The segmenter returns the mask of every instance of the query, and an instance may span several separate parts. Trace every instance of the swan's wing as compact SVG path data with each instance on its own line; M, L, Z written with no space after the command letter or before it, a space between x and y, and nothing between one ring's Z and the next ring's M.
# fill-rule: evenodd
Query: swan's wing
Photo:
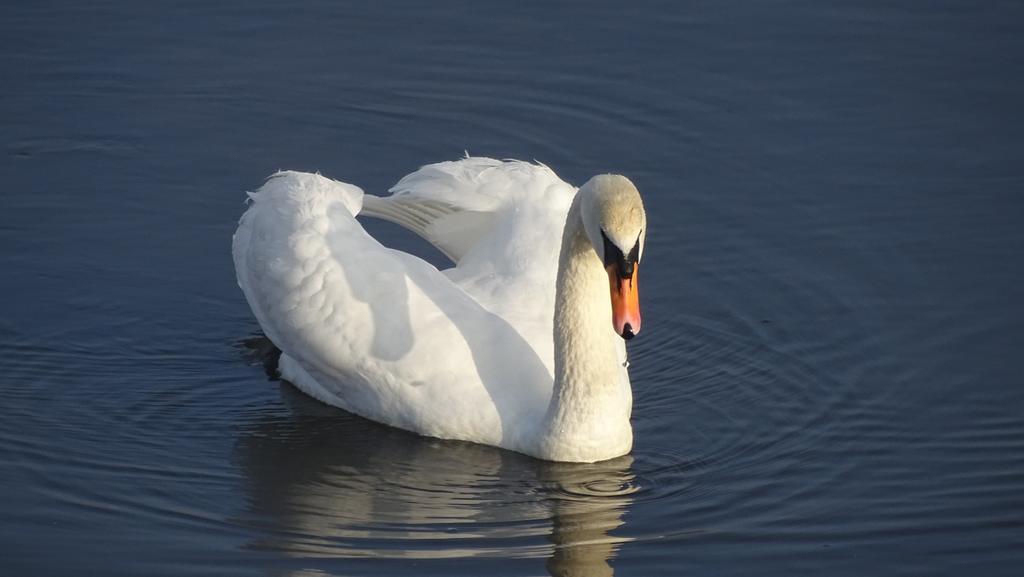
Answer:
M460 263L464 256L502 225L501 216L514 217L509 211L526 205L561 213L562 220L576 189L563 181L547 166L518 161L504 161L481 157L468 157L463 159L427 165L401 179L390 191L390 197L365 196L362 214L388 220L411 230L430 242L456 263ZM540 229L549 225L546 218L535 226ZM502 243L508 243L509 237L498 237ZM492 253L489 258L500 256Z
M433 266L413 256L384 247L367 234L355 218L364 200L360 188L311 174L288 172L273 176L258 192L250 194L251 202L234 237L233 254L239 284L266 335L285 353L281 365L285 376L311 395L372 419L425 434L509 446L501 422L527 422L531 415L542 414L550 396L551 380L549 364L513 326L484 307Z
M486 309L504 319L529 339L548 363L553 358L552 327L555 285L562 234L567 213L577 189L563 181L548 166L519 161L470 157L458 160L427 165L401 179L392 189L393 196L382 198L365 195L362 214L382 215L416 232L453 258L457 265L443 272Z

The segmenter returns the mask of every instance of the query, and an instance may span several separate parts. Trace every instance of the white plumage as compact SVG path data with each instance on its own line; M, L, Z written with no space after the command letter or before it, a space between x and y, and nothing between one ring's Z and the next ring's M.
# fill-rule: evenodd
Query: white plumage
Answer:
M584 411L615 419L596 428L566 421L557 409L554 313L563 234L577 191L543 165L481 158L428 165L400 180L387 198L365 195L360 188L315 174L277 172L254 194L234 236L233 251L238 281L262 329L282 351L281 374L305 392L325 402L381 422L426 435L497 445L547 459L590 461L616 456L630 450L631 432L625 440L621 420L628 430L630 397L623 342L611 328L606 278L597 349L584 354L602 388L593 396L583 382L566 393L594 397L595 403ZM360 213L393 221L423 236L457 263L443 272L415 256L383 246L366 232L354 216ZM599 356L612 363L591 362ZM601 391L611 386L611 397Z

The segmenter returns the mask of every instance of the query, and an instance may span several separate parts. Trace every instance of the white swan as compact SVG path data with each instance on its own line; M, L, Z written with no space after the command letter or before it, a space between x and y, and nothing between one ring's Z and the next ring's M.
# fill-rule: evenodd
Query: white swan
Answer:
M547 460L591 462L627 454L633 445L630 418L632 399L623 338L631 338L640 328L636 280L646 232L646 217L639 193L627 178L615 175L596 175L578 190L561 180L547 166L480 157L424 166L397 183L390 198L365 195L358 187L313 174L282 172L272 176L252 198L232 242L237 279L262 329L281 350L281 376L320 400L380 422L430 436L495 445ZM416 232L449 256L457 265L442 271L411 255L381 246L355 219L357 213L387 219Z

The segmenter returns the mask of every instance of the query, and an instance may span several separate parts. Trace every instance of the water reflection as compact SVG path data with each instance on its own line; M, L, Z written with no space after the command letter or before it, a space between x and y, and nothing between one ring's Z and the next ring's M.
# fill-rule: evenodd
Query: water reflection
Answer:
M255 414L243 426L236 451L249 499L246 523L259 528L260 538L249 546L311 561L345 558L432 559L484 557L521 558L547 558L546 566L553 576L612 576L611 562L624 538L612 534L622 523L636 487L631 456L592 465L547 463L506 451L473 444L428 439L373 423L321 404L282 384L281 393L287 409Z

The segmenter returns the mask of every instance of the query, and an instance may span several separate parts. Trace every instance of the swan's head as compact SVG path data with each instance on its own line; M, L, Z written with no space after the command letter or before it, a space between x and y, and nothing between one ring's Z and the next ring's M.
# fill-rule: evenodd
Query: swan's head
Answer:
M623 176L607 174L593 177L581 187L581 214L586 233L597 254L602 260L609 277L611 298L613 329L627 341L639 332L641 324L638 295L638 264L641 259L646 231L646 215L639 192L630 180Z

